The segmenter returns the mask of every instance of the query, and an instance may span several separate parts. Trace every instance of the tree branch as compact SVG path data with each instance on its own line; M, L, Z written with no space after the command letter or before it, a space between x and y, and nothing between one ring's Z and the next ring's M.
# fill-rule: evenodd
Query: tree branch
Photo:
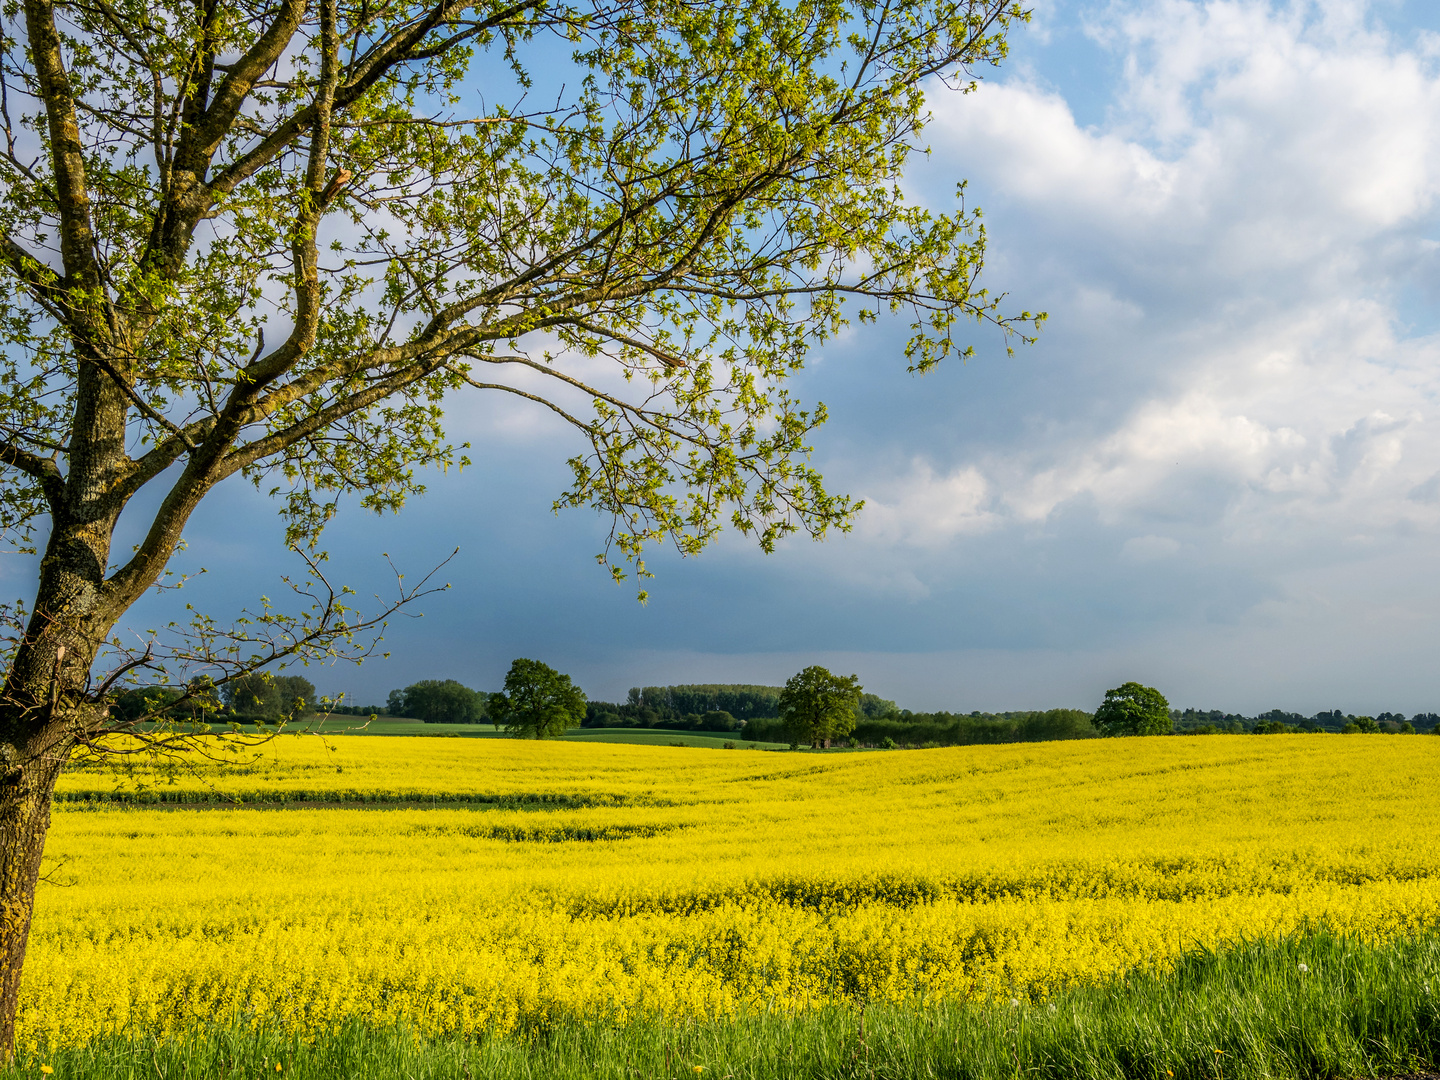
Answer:
M7 465L27 474L40 482L48 497L54 497L63 491L63 477L56 462L50 458L42 457L8 442L0 442L0 464Z
M487 383L478 381L454 367L447 368L475 388L485 390L492 389L506 392L542 405L554 412L576 428L587 434L593 433L593 426L577 418L556 404L543 396L530 393L513 386L505 384Z
M442 366L450 352L435 356L375 383L281 430L236 448L225 456L223 476L230 475L276 453L348 416L364 409L431 374Z
M147 403L122 375L103 356L94 353L88 358L110 377L116 387L147 417L177 438L186 449L193 452L198 448L187 433Z
M6 265L35 300L60 323L67 324L69 319L65 279L26 250L7 234L0 233L0 254Z
M49 0L25 0L26 20L33 62L47 121L60 222L60 246L66 277L84 288L100 292L101 276L95 254L85 165L73 90L63 62L60 38L55 26L53 6Z
M176 168L194 168L210 161L244 104L255 82L281 57L303 20L307 5L306 0L281 0L276 17L245 54L229 66L208 107L182 138L175 155Z
M376 383L277 432L230 450L226 433L241 430L236 414L227 404L227 415L205 422L215 424L210 433L194 454L155 514L145 537L130 560L108 577L104 586L110 602L123 611L146 589L175 546L195 506L216 483L389 396L432 373L444 363L443 355L422 364L414 364L388 379Z
M588 333L613 340L623 345L637 349L657 359L668 368L672 370L687 366L685 360L662 351L650 344L635 338L630 337L613 330L601 327L579 317L560 320Z

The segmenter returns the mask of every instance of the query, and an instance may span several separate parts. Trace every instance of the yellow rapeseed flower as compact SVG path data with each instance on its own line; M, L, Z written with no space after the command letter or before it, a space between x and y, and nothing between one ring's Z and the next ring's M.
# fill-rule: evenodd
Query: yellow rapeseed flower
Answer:
M140 763L79 763L61 776L48 853L75 867L73 887L41 890L30 945L16 1044L59 1047L127 1031L171 1037L197 1017L245 1015L304 1035L354 1019L431 1035L518 1031L563 1015L608 1020L723 1017L756 1007L794 1012L843 1001L965 1000L1036 1001L1142 964L1165 964L1186 950L1297 931L1322 918L1334 929L1380 939L1440 923L1440 852L1417 823L1430 820L1440 740L1309 737L1098 740L836 756L489 740L281 737L237 765L168 777ZM205 814L171 814L144 807L156 796L211 805ZM1393 829L1373 832L1373 792L1383 790ZM286 801L289 813L261 814L223 799ZM344 807L390 803L383 815ZM481 881L489 902L470 903Z

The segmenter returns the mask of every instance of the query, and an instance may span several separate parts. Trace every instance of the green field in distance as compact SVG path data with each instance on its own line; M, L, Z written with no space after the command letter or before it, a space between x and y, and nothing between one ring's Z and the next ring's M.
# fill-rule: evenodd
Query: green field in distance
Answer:
M321 731L327 734L347 735L485 738L511 738L503 729L499 730L488 724L444 724L392 717L378 717L372 721L356 716L329 716L323 722L313 719L288 728L295 731ZM560 739L565 741L664 746L679 745L718 749L732 741L737 749L756 748L764 750L788 749L787 744L772 742L746 742L737 733L703 732L633 728L577 728L569 728ZM244 731L256 730L246 725Z

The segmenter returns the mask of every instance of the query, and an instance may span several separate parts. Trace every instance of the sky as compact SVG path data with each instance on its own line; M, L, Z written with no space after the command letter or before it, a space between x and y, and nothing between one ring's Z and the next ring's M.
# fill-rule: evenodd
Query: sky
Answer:
M962 177L989 230L986 285L1014 306L1050 313L1039 342L1009 358L996 335L976 329L977 356L920 377L905 372L903 323L858 327L826 347L796 381L799 394L830 409L812 459L832 486L868 502L853 531L818 544L792 538L770 557L733 535L696 558L653 553L648 605L595 566L609 522L585 511L551 513L576 437L526 404L459 396L449 403L450 432L472 444L470 468L429 478L429 491L394 518L347 510L326 533L332 576L367 597L394 587L384 553L413 580L460 549L439 574L452 588L391 621L383 643L391 658L306 672L319 689L367 705L422 677L496 690L513 657L538 658L572 675L592 699L617 700L633 685L720 681L777 684L813 662L859 676L866 689L916 711L1095 707L1107 688L1132 679L1158 688L1177 706L1240 711L1440 712L1440 151L1440 11L1419 2L1039 2L1032 23L1014 34L1008 63L968 96L933 87L928 155L908 176L914 198L942 207ZM280 575L304 569L283 552L276 505L239 484L212 497L195 517L179 567L209 571L181 592L155 595L132 613L137 630L171 619L183 599L222 619L281 591Z

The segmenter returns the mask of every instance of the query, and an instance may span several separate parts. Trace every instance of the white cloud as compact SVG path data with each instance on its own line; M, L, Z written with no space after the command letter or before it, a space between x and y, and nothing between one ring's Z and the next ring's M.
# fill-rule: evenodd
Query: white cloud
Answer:
M969 153L954 153L946 157L1002 163L1007 196L1035 204L1049 218L1072 218L1078 212L1088 215L1083 222L1094 223L1094 214L1114 220L1159 212L1171 202L1179 169L1158 159L1146 148L1115 134L1080 130L1064 97L1029 84L985 84L974 94L962 97L938 88L929 101L936 118L937 142L964 143Z
M873 543L931 548L942 546L960 537L986 531L1000 519L990 508L991 496L989 483L976 467L965 467L944 475L937 475L932 466L923 459L912 462L909 474L866 496L866 507L858 526L861 536Z
M1440 192L1440 80L1413 45L1370 28L1362 4L1161 1L1112 7L1089 30L1122 57L1125 73L1107 125L1082 129L1061 94L1032 80L986 85L968 98L936 93L939 158L978 164L981 201L1001 204L991 235L1010 238L1005 264L1041 285L1056 300L1043 349L1064 350L1066 362L1095 370L1091 399L1048 401L1055 420L1086 405L1103 419L1036 445L994 447L955 468L972 490L990 492L986 523L1041 521L1080 498L1113 524L1154 514L1186 516L1184 489L1204 488L1189 511L1192 522L1260 540L1305 521L1324 530L1361 517L1372 526L1412 522L1427 499L1412 497L1440 462L1440 341L1400 337L1395 296L1433 257L1433 243L1422 235ZM924 499L898 503L883 535L899 530L894 516L911 513L910 533L925 533ZM935 519L933 534L960 533ZM1006 285L1030 302L1024 281Z

